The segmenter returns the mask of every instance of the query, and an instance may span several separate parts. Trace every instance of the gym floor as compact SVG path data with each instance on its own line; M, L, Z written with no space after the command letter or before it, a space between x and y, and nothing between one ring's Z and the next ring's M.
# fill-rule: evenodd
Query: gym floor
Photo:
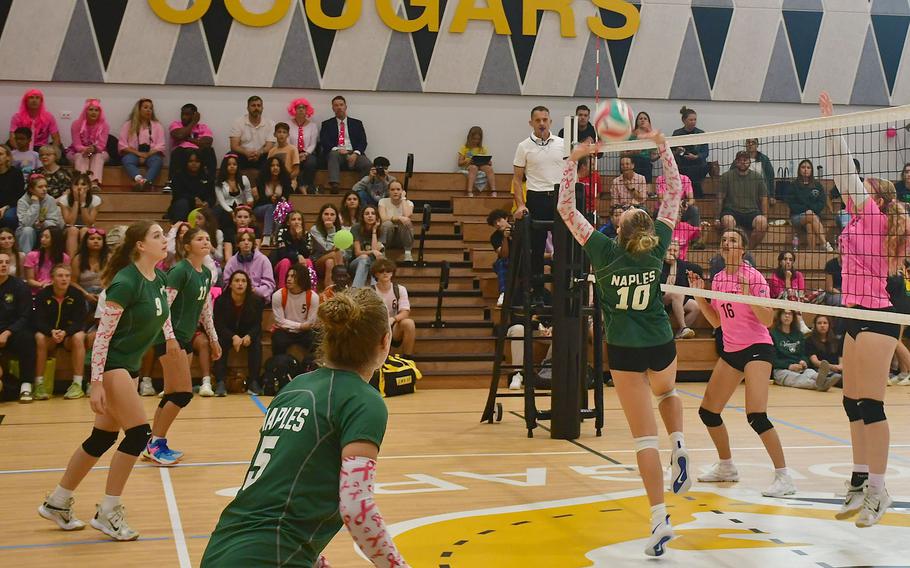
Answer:
M477 390L425 390L411 396L387 399L391 418L379 461L378 503L406 559L414 567L537 567L640 566L648 529L648 507L637 475L631 437L614 392L607 389L605 436L595 438L591 422L582 425L582 437L575 442L552 440L545 428L538 428L533 439L526 438L521 399L506 399L502 423L479 423L486 392ZM66 401L61 398L26 405L0 404L0 566L180 566L198 566L212 528L239 485L255 447L267 398L232 395L224 399L197 397L178 419L169 436L172 446L187 452L181 465L165 469L139 462L123 495L131 526L142 533L137 543L114 543L89 527L80 532L64 533L35 513L45 494L55 486L71 452L89 434L92 417L87 400ZM840 390L821 393L772 386L768 413L778 428L800 493L789 499L766 499L759 494L773 479L772 467L758 439L745 422L741 388L724 414L742 481L735 484L695 484L689 495L667 498L677 536L661 563L666 566L764 566L780 561L789 566L909 565L906 554L910 525L910 387L889 387L885 403L892 430L892 450L887 482L896 504L879 526L864 530L832 517L852 462ZM710 466L717 457L696 412L704 384L679 385L686 412L686 437L695 473ZM104 490L106 456L76 492L76 515L87 522ZM324 552L334 568L370 565L355 552L350 537L342 531ZM145 398L149 417L159 401Z

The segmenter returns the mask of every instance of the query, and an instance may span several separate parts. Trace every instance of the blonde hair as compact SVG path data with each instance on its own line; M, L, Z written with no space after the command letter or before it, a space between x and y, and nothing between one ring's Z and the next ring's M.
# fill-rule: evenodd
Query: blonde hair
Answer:
M142 104L146 102L152 103L152 113L150 119L150 123L158 122L154 110L154 104L152 100L147 98L140 98L134 105L130 113L129 118L130 125L129 130L129 135L134 135L138 136L141 125L141 120L139 114Z
M319 305L318 310L318 317L322 330L321 344L318 349L318 357L323 364L328 362L352 369L363 369L374 362L376 354L375 348L390 331L388 320L388 310L385 303L372 288L357 288L337 293L334 297Z
M908 238L908 229L907 212L904 205L897 200L896 188L892 182L888 180L870 177L866 180L875 193L875 196L881 198L884 202L881 208L882 213L887 216L887 225L886 248L890 262L899 261L904 255Z
M658 246L659 240L655 232L653 221L646 211L635 208L627 216L625 213L621 221L618 243L629 252L635 254L641 254L649 252Z

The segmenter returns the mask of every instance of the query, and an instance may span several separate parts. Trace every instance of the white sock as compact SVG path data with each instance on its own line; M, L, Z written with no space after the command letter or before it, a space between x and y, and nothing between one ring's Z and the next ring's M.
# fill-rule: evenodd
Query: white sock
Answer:
M869 473L869 469L868 465L862 464L854 464L853 467L852 471L858 473Z
M882 489L885 484L885 474L878 474L870 473L868 480L870 488Z
M775 474L778 475L789 475L789 471L787 467L782 467L784 468L775 468Z
M210 376L205 376L203 377L202 378L202 383L205 384L211 384L211 380Z
M44 377L42 376L36 376L35 379L35 384L38 385L42 384L44 381Z
M151 377L145 376L146 377L142 377L142 383L151 383L152 381Z
M105 514L111 512L116 506L120 504L120 496L113 496L105 494L100 504L100 508L101 512Z
M81 375L74 375L73 378L73 383L77 384L81 386L82 386L83 382L83 376Z
M57 485L53 492L48 496L47 501L51 505L59 507L63 507L68 499L72 497L74 491L65 489L59 485Z
M152 434L150 441L150 443L153 443L161 439L161 437L153 435Z
M671 432L669 437L674 449L681 449L685 447L684 436L682 432Z
M667 513L666 512L666 507L664 503L654 505L650 507L651 515L651 526L655 527L662 523L666 522Z
M734 466L732 458L728 458L730 459L721 459L720 458L719 463L723 465Z
M23 382L20 387L20 393L27 392L31 392L32 388L32 387L31 383Z

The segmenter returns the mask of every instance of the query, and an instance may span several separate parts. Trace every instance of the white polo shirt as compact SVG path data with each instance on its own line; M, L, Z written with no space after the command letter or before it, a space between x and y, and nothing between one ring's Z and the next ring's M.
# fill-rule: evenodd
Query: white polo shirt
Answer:
M250 124L249 115L246 114L234 120L230 132L230 137L235 137L240 139L240 143L245 149L253 151L262 148L268 142L275 142L274 131L274 122L264 118L260 118L260 123L257 125Z
M547 192L555 190L554 185L561 183L564 164L564 140L552 134L546 142L532 134L518 145L513 165L524 169L527 180L527 191Z

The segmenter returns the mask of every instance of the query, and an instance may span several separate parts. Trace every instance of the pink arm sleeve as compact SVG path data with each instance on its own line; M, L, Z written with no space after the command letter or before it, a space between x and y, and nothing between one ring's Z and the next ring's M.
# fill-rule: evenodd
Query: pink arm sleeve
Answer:
M356 544L374 565L381 568L402 567L408 566L402 557L386 527L383 518L374 501L374 490L376 461L365 457L348 457L342 460L339 493L339 508L344 523Z
M91 365L91 382L99 382L103 381L103 374L106 362L109 344L112 337L116 329L124 310L121 306L106 301L99 323L93 347Z
M564 167L563 178L560 187L557 209L561 217L578 243L584 246L594 231L594 227L586 220L581 212L577 209L575 197L575 174L577 166L576 162L567 159Z
M170 314L164 323L162 328L165 340L177 339L176 338L174 333ZM166 289L168 306L170 307L173 303L178 293L176 289L175 289L169 287Z
M669 146L666 142L658 147L661 162L663 166L664 178L666 183L667 189L663 196L661 205L658 212L658 219L663 221L673 229L679 217L679 208L682 197L682 184L678 168L675 160L670 150Z

